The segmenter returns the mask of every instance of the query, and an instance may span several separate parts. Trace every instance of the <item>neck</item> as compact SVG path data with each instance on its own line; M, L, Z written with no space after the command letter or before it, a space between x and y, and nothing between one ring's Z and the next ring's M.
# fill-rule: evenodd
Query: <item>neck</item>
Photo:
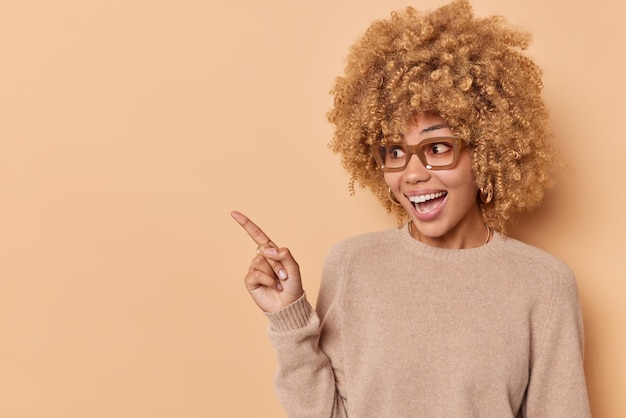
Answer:
M419 229L415 225L411 219L408 225L410 235L415 239L426 244L437 247L451 249L466 249L479 247L486 244L491 240L492 232L488 225L482 222L480 228L473 228L472 233L461 234L450 231L443 236L428 236L420 233Z

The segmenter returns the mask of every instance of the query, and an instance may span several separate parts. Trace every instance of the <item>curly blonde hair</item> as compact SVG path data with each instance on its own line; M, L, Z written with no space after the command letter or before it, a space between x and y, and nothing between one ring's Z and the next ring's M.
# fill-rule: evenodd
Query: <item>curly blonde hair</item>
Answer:
M338 78L331 92L334 96L334 106L328 114L328 120L336 126L330 148L341 156L342 164L351 176L350 189L353 194L355 183L371 189L384 206L402 222L407 215L402 207L391 205L383 174L377 167L370 150L370 145L386 136L406 132L409 125L420 113L433 112L445 119L452 130L471 152L474 179L479 188L493 191L493 200L486 205L480 202L484 220L490 227L503 232L515 213L538 206L546 188L552 185L548 169L554 160L554 155L546 140L551 136L547 129L548 114L541 97L541 69L521 52L529 46L530 37L528 33L508 27L502 17L475 18L468 0L459 0L425 14L409 7L402 12L392 12L389 20L375 21L350 49L344 75Z

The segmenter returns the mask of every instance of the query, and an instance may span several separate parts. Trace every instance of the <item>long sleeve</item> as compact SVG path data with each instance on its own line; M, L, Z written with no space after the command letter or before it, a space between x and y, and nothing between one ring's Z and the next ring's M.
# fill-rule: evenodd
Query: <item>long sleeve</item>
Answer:
M317 314L310 305L305 296L278 313L268 315L271 322L269 335L275 349L278 361L278 367L275 378L277 396L290 417L345 417L346 415L342 400L336 389L334 374L328 357L320 348L320 321Z
M267 315L270 320L269 336L277 356L278 366L275 378L276 394L289 417L342 418L347 416L346 398L341 393L343 376L341 370L335 370L332 363L341 364L341 352L340 329L335 308L341 296L341 288L343 284L342 265L342 253L332 250L327 254L317 304L317 313L310 305L305 295L295 302L279 312Z
M522 407L525 417L589 417L590 413L583 366L583 329L582 318L575 279L568 270L564 277L554 279L551 308L547 314L537 347L532 354L531 361L530 377L525 401Z

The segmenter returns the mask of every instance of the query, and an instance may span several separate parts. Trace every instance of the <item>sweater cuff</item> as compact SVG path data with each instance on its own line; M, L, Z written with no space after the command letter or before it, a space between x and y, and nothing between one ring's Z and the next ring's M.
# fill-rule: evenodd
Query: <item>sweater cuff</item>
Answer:
M300 298L291 304L279 311L274 313L264 313L270 319L270 330L277 332L284 332L298 329L309 325L314 317L315 312L309 303L305 293Z

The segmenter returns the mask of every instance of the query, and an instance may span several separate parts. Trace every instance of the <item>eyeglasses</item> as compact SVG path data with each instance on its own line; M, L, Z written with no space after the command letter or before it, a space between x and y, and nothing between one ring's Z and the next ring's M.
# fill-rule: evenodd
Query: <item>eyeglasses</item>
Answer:
M416 145L407 145L403 143L398 143L382 141L378 142L372 146L372 154L379 168L384 172L395 172L404 170L407 166L412 155L416 154L419 159L426 169L431 170L440 170L451 169L456 166L463 143L461 138L453 137L434 137L425 139Z

